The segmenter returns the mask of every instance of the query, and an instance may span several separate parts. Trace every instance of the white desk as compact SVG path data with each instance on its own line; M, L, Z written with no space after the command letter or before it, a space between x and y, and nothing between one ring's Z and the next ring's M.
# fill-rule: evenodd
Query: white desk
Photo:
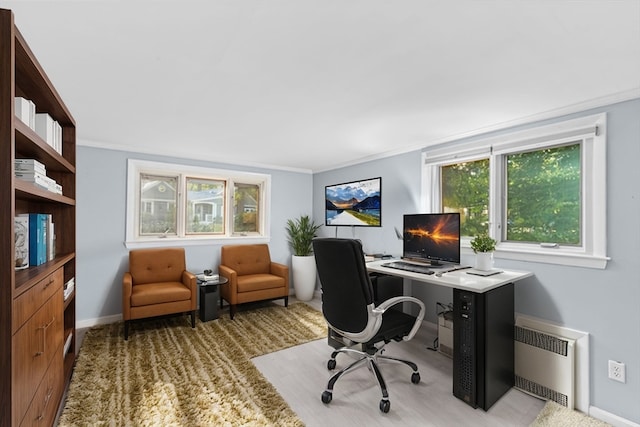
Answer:
M366 263L368 271L373 272L401 277L412 280L442 286L479 293L483 293L510 283L532 276L531 272L515 270L505 270L501 273L486 277L468 274L466 269L447 272L443 273L440 278L434 274L430 275L406 271L382 266L395 260L386 259ZM446 267L442 268L434 268L434 272L443 271L447 271Z
M532 276L532 272L505 270L500 274L484 277L469 274L464 270L445 272L440 276L415 273L382 266L392 260L371 261L366 264L368 272L390 275L425 283L453 288L454 328L453 361L453 395L474 407L480 407L486 411L514 385L514 282Z

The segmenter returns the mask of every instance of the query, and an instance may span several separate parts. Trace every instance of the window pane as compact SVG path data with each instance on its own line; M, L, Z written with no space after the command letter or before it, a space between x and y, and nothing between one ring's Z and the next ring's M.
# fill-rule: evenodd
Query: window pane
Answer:
M260 201L259 199L260 193L260 186L256 184L242 184L236 183L234 186L234 233L255 233L260 231L258 222Z
M475 161L459 163L441 167L442 197L442 212L459 212L461 219L461 236L473 236L488 232L489 218L489 158Z
M141 236L148 235L176 235L177 225L176 215L177 195L177 186L178 182L177 177L165 176L157 176L145 174L141 174L140 177L141 184L140 189L140 203L139 210L140 214L139 223L139 233Z
M556 243L567 245L579 245L581 234L581 144L572 145L516 154L507 156L507 217L506 238L511 241Z
M186 230L187 234L224 234L224 219L225 181L213 180L186 178L187 194L187 199Z

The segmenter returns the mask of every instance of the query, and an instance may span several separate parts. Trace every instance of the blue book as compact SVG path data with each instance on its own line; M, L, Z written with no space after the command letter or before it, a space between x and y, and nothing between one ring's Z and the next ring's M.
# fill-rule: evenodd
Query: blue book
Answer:
M46 235L48 218L47 214L37 214L31 213L28 214L29 220L29 264L32 266L40 265L47 262L47 237Z

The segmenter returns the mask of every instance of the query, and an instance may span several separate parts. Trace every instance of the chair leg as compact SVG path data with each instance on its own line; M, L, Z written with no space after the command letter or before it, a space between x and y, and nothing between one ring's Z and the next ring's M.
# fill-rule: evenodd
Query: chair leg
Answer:
M288 307L288 296L285 296L284 299L284 306L287 307Z
M196 310L192 310L194 311L191 311L191 327L194 328L195 328L195 322L196 314Z
M130 320L129 322L128 320L124 322L124 337L125 341L128 340L129 330L129 324Z
M236 310L236 305L234 304L230 304L230 319L233 321Z

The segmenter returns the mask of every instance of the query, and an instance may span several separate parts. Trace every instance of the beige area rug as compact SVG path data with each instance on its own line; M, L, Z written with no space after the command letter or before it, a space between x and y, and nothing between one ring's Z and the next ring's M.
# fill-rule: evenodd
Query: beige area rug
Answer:
M87 331L78 357L59 426L299 426L304 425L271 384L260 373L249 360L254 357L325 337L327 329L321 313L302 303L296 303L288 307L272 306L238 312L232 322L227 315L217 320L203 323L199 321L192 330L188 316L152 320L132 325L129 340L123 341L123 322L96 327Z
M548 401L530 427L610 427L610 424L604 422L584 414L578 411L567 409L567 408L552 401Z

